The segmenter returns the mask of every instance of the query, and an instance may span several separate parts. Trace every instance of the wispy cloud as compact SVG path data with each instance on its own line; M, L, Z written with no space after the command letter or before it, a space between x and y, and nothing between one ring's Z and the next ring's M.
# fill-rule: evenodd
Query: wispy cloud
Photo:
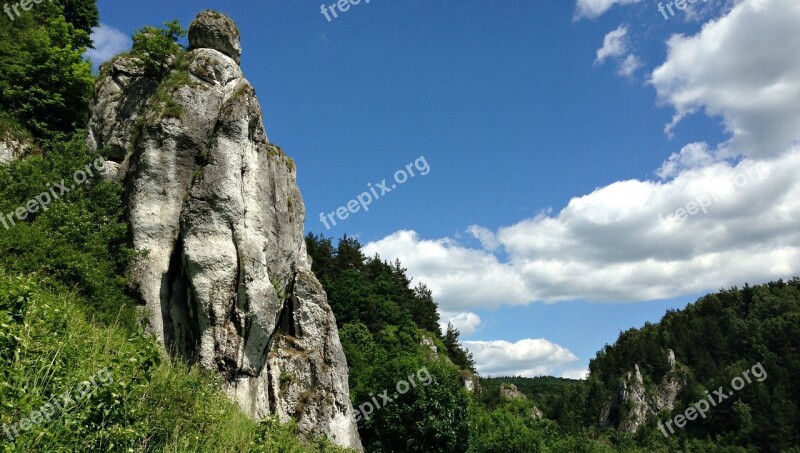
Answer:
M96 69L99 65L116 55L130 49L132 45L132 41L128 35L113 27L103 23L98 27L94 28L91 37L94 44L94 49L88 49L85 54L92 62Z
M603 65L607 59L611 58L618 61L618 68L617 73L622 76L628 78L632 78L635 72L643 66L642 61L635 54L630 53L629 28L622 24L618 28L606 34L603 45L596 53L595 65Z
M628 40L627 36L629 31L628 27L624 25L620 25L618 28L608 33L604 38L603 46L597 50L595 64L598 65L603 64L607 58L616 57L620 57L624 55L628 52Z
M618 4L623 5L637 3L642 0L578 0L576 5L575 18L577 20L585 18L594 19L604 14L614 6Z

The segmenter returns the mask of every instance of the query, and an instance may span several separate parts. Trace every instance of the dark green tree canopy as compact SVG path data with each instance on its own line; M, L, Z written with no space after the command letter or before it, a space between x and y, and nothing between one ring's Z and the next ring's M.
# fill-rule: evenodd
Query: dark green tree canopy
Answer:
M88 105L93 89L93 82L90 65L82 59L85 48L91 44L90 37L91 28L98 23L97 9L94 1L63 0L54 2L43 2L13 21L5 15L0 15L0 94L2 98L0 109L36 138L47 139L67 136L76 129L85 127L88 117Z

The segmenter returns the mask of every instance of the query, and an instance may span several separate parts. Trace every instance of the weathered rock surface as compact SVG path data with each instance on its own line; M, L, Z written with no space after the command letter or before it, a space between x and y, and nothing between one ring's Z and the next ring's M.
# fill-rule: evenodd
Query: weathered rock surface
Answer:
M14 161L28 153L32 150L33 146L28 140L9 134L7 135L0 135L0 164L5 164Z
M522 399L526 399L526 396L513 384L503 383L500 387L500 395L502 399L509 400Z
M480 394L482 391L479 380L478 376L472 372L467 370L462 370L461 375L461 382L465 389L469 393L475 393Z
M433 339L425 335L422 335L420 345L428 349L434 357L438 357L438 349Z
M189 31L190 50L203 48L212 49L219 51L231 58L239 65L242 51L240 43L240 33L238 28L232 20L226 16L214 11L207 10L200 13L191 25Z
M507 383L503 383L500 387L500 397L507 401L522 400L526 400L527 396L523 393L513 384ZM538 407L534 406L530 411L531 418L538 421L544 419L544 414Z
M109 64L96 87L87 139L90 149L109 155L108 177L123 184L134 248L147 253L136 265L132 276L149 313L149 329L170 353L196 362L222 376L225 391L253 418L276 414L284 421L295 417L302 432L326 435L340 445L361 449L349 395L347 366L334 318L323 289L311 271L303 234L305 208L297 185L294 162L269 143L256 93L239 68L239 33L232 21L218 13L202 12L190 28L190 51L175 64L177 68L161 82L147 75L138 59L124 56Z
M648 418L657 414L662 410L672 410L679 392L685 384L685 379L678 370L676 359L673 350L668 350L666 359L670 368L659 384L648 391L645 387L644 381L638 365L634 366L633 372L628 372L618 385L617 392L601 414L600 425L604 427L615 427L620 431L628 433L634 433L647 422Z

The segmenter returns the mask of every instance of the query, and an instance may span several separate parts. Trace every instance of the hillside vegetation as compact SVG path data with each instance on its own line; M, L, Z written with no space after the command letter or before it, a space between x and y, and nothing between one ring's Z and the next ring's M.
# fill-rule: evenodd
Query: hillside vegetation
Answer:
M800 376L800 279L795 278L788 282L779 281L757 286L731 289L708 295L685 309L668 312L660 322L622 333L616 343L605 347L591 363L584 423L591 423L615 390L620 376L637 364L650 382L659 382L668 368L664 358L668 349L674 350L679 363L687 372L688 378L672 414L661 414L660 419L664 421L687 408L721 386L730 389L731 380L760 363L767 376L762 382L753 380L707 413L706 418L693 421L670 438L670 445L679 445L687 439L711 439L716 445L758 448L764 451L785 451L800 445L800 388L797 381ZM651 425L639 434L644 435L656 428Z

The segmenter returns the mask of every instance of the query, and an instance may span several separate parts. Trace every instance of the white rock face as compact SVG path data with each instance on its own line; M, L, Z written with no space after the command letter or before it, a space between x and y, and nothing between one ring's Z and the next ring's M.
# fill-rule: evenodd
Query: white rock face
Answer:
M622 400L626 402L622 406L625 413L621 419L618 429L623 432L634 433L638 430L640 426L646 422L649 411L648 398L646 394L642 377L638 365L635 365L633 374L628 372L625 379L621 384L618 394Z
M475 375L468 371L462 371L461 375L462 383L467 392L472 394L475 393L480 393L481 388Z
M10 136L0 137L0 164L6 164L13 161L26 154L32 149L32 145L28 142L22 139L8 135Z
M676 401L678 394L685 384L685 378L679 371L673 350L668 350L666 359L670 368L660 383L648 391L645 387L639 367L635 364L633 373L629 372L619 383L616 394L611 401L605 406L600 419L600 425L604 427L616 426L619 431L630 433L636 433L641 426L647 423L648 418L657 414L663 409L672 410Z
M421 340L420 342L421 346L428 348L431 352L434 357L438 357L438 349L433 340L433 339L425 335L422 335Z
M509 384L505 383L500 385L500 395L502 399L509 400L522 399L526 399L526 396L521 392L520 392L514 384Z
M172 83L160 83L145 73L136 58L122 58L110 64L108 75L97 82L87 140L91 150L109 154L109 177L124 185L134 247L148 254L136 264L133 274L140 295L149 311L149 329L171 354L192 360L222 376L225 391L254 419L276 413L282 420L296 419L302 432L326 435L342 446L362 450L349 397L348 372L335 321L322 287L311 272L303 234L305 208L296 181L294 162L268 141L258 100L235 59L240 51L238 30L231 20L217 13L201 12L190 31L190 51L179 65L188 69L168 75ZM231 36L219 34L232 29Z

